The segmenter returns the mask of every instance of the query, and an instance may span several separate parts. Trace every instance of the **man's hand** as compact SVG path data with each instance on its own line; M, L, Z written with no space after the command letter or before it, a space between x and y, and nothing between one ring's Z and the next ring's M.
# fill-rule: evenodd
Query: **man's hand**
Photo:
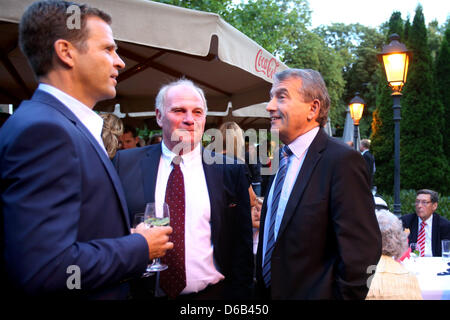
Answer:
M169 236L173 230L171 226L159 227L147 228L142 222L134 229L134 233L141 234L146 239L149 249L149 258L150 260L161 257L165 255L167 250L173 249L173 243L169 241Z

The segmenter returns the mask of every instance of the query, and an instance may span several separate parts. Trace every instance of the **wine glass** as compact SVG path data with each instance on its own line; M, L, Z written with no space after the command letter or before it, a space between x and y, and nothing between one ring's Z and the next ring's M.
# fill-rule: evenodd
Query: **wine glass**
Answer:
M144 213L136 213L133 218L131 233L135 233L135 229L139 224L144 223L145 219L144 218ZM155 273L146 271L146 272L142 274L142 277L148 277L154 275L154 274Z
M155 203L147 203L145 210L144 217L144 222L148 227L152 227L169 226L170 221L169 208L167 204L168 203L164 203L161 211L155 209ZM166 270L169 267L166 265L161 263L159 258L153 259L152 264L147 266L147 272L154 272Z
M413 261L416 261L416 258L420 256L420 249L418 245L416 244L418 243L410 243L410 247L411 251L410 255L413 257Z

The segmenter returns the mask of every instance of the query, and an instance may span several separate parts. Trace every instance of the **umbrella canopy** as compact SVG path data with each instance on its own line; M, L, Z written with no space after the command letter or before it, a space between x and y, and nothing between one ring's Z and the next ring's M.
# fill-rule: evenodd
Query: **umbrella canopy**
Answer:
M205 91L209 111L225 112L230 104L234 110L268 100L273 74L287 67L254 41L223 20L219 15L143 0L90 0L89 5L100 8L111 15L113 20L112 27L119 54L126 64L126 68L119 74L116 98L98 103L94 110L113 112L116 104L120 104L120 112L127 114L154 111L155 96L162 85L183 76L194 81ZM30 97L37 84L31 70L17 45L18 33L18 23L26 7L34 1L30 0L2 0L0 7L0 57L4 68L0 68L0 103L8 103L17 104L22 100Z

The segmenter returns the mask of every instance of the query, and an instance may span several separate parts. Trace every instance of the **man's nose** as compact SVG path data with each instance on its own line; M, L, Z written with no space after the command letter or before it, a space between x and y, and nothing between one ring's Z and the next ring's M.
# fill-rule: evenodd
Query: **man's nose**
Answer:
M190 124L190 125L194 124L194 118L192 114L192 112L189 112L189 111L185 113L184 121L186 124Z
M269 101L269 102L266 107L267 112L276 111L277 107L276 109L276 101L275 97L273 98Z
M114 64L118 70L125 68L125 64L124 62L117 53L116 51L115 53L115 57Z

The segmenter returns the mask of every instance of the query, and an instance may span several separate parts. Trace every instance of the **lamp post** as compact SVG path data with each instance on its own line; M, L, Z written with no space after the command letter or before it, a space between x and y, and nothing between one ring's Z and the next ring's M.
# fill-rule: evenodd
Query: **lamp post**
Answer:
M404 44L399 42L400 38L397 34L393 34L389 37L390 43L384 46L381 53L377 55L384 69L388 83L392 90L393 104L394 136L394 213L397 217L401 215L400 191L400 122L401 118L400 113L401 107L400 105L401 91L406 81L408 68L411 57L411 53Z
M360 97L359 96L359 92L356 92L355 97L350 101L350 105L349 106L351 118L353 119L354 127L354 146L355 150L358 150L357 142L359 122L362 116L365 104L364 100Z

